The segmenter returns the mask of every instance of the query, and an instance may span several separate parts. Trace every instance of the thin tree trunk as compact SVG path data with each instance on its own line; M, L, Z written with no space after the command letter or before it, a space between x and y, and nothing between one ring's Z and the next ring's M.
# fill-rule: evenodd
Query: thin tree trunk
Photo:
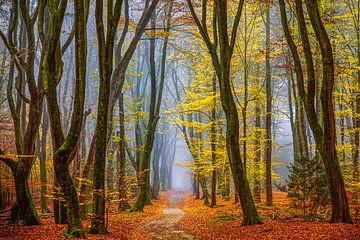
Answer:
M123 94L121 94L119 100L119 124L120 122L119 137L120 139L118 145L118 175L119 199L119 203L118 210L120 211L124 211L130 208L130 205L127 200L127 192L125 178L126 172L125 165L126 161L125 146L125 131L124 120L125 122L124 115L124 109Z
M212 90L214 99L211 116L212 125L211 126L211 148L212 154L211 152L212 163L212 167L211 190L211 206L216 206L217 204L216 200L217 192L217 188L216 190L217 184L217 170L216 165L217 161L216 150L216 139L217 141L216 134L217 119L216 116L216 77L215 75L212 79L212 85L213 89Z
M40 165L40 169L41 189L41 200L40 198L41 206L41 212L44 213L49 213L50 211L47 206L47 196L46 198L47 192L47 178L46 159L47 153L46 151L47 135L49 127L49 123L47 110L46 107L46 103L43 103L43 109L42 107L43 117L42 127L41 144Z
M266 145L265 154L266 176L265 182L266 188L266 205L270 206L273 205L272 186L272 129L272 91L271 76L270 53L270 26L271 22L270 17L270 9L271 7L269 1L267 1L266 12L266 21L265 25L266 31L266 86L266 97L267 95L266 102Z
M254 200L257 202L261 202L261 198L260 193L261 189L260 180L260 171L261 151L261 145L260 141L261 129L261 118L260 114L261 114L260 106L260 102L258 101L256 102L255 113L255 117L256 139L254 142L256 152L254 162L254 172L255 170L254 177L254 189L253 187Z
M155 49L155 40L153 37L150 41L150 73L151 87L150 106L150 110L146 133L146 139L141 159L140 168L141 174L143 175L139 193L135 204L132 210L142 210L146 204L151 203L150 198L150 166L151 154L153 146L155 135L156 127L160 117L161 103L162 97L165 78L165 73L167 51L168 41L168 34L165 37L162 49L162 53L160 73L160 80L158 94L156 92L156 82ZM173 5L173 1L170 1L167 7L166 16L167 17L165 31L166 33L169 33L170 29L172 9ZM155 32L156 26L156 14L154 9L153 15L151 19L151 27Z

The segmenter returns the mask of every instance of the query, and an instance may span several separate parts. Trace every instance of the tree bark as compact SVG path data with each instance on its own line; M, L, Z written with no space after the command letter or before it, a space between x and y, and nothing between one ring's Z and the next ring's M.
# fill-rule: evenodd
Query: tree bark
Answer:
M271 76L270 53L270 26L271 22L270 17L270 9L271 7L269 1L267 1L266 8L266 21L265 25L266 35L266 61L265 59L266 67L266 144L265 155L266 175L266 179L265 183L266 187L266 205L270 206L273 205L272 188L272 133L271 135L272 129L272 91Z
M211 129L211 152L212 150L211 156L212 160L212 164L213 170L212 168L211 188L211 206L216 206L217 204L216 200L217 192L217 188L216 190L217 184L217 173L216 162L217 158L216 153L216 139L217 141L216 134L217 119L216 116L216 77L215 75L212 79L212 85L213 89L212 89L214 100L211 114L211 122L212 120Z
M44 213L49 213L50 211L47 206L47 196L46 198L47 192L47 178L46 159L47 153L46 151L47 135L49 127L49 123L47 110L46 107L46 103L43 103L42 111L43 115L42 129L41 142L40 164L40 169L41 189L41 200L40 198L41 206L41 212Z
M130 205L127 200L127 192L125 179L126 173L125 165L126 161L125 144L125 140L124 111L123 94L121 94L119 100L119 117L120 127L119 132L118 153L118 175L119 199L119 203L118 210L120 211L124 211L130 208Z

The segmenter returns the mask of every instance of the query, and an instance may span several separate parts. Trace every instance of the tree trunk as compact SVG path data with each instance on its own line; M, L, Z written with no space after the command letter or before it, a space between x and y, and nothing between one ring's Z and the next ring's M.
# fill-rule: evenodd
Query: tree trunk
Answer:
M93 175L93 186L94 184L93 199L94 203L93 208L94 215L93 215L89 232L93 234L106 234L107 232L105 225L105 174L106 152L108 139L111 135L112 121L112 110L113 104L110 100L110 93L111 77L113 73L114 42L117 28L120 17L122 5L122 0L118 0L112 5L108 5L107 8L108 13L107 18L106 35L103 17L103 1L97 1L96 4L95 14L97 38L99 47L98 58L100 81L98 103L98 109L96 127L96 145Z
M261 189L260 180L260 171L261 151L261 145L260 141L261 131L261 118L260 114L261 114L260 106L260 102L258 101L256 102L255 113L255 117L256 139L254 142L255 147L256 147L255 151L256 151L254 162L254 189L253 187L254 200L257 202L261 202L261 198L260 193Z
M12 169L13 174L14 178L16 193L16 201L13 205L11 211L11 217L10 222L13 223L17 222L19 220L23 221L23 225L39 225L40 221L37 214L28 185L28 180L29 172L23 172L17 165L16 169Z
M120 139L118 143L118 175L119 199L119 203L118 210L120 211L124 211L130 208L130 205L127 200L127 192L125 178L126 172L125 165L126 161L125 146L125 136L124 115L124 110L123 95L122 92L119 98L119 124L120 122L119 137Z
M61 199L63 199L63 194L57 181L55 177L54 182L54 186L53 190L54 194L53 206L54 210L54 215L55 223L58 224L66 224L67 222L67 212L65 204L65 201Z
M47 179L46 158L47 154L46 150L47 136L49 125L48 116L46 108L46 104L44 101L43 106L43 111L42 109L43 115L42 131L41 140L41 144L40 165L40 169L41 189L41 200L40 198L41 206L41 213L49 213L50 211L47 206L47 196L46 198L47 192Z
M239 122L238 113L231 86L230 72L232 55L234 50L236 34L240 20L244 2L243 0L239 1L231 35L229 39L228 26L228 16L227 0L215 0L215 11L214 18L218 25L214 28L219 32L214 37L218 37L215 41L219 43L219 51L217 51L217 45L212 43L207 32L205 22L201 23L197 16L192 4L190 0L187 0L191 13L207 46L211 56L213 65L219 82L220 90L220 96L226 119L226 146L228 157L233 175L235 186L239 194L240 199L243 212L244 225L252 225L262 223L262 222L256 210L253 200L248 180L245 171L245 167L241 158L239 146Z
M156 127L158 121L158 117L155 112L157 103L156 82L156 76L155 53L155 38L150 38L150 57L149 55L150 62L150 72L151 86L150 107L149 116L147 125L146 136L143 152L141 155L140 168L140 173L141 177L140 188L137 198L136 202L132 210L135 211L142 211L145 205L151 204L150 185L150 168L151 154L153 146ZM151 27L155 32L156 18L156 13L154 12L151 18Z
M269 1L267 1L266 12L266 21L265 25L266 31L266 97L267 95L266 102L266 146L265 155L266 175L266 179L265 183L266 187L266 205L270 206L273 205L272 188L272 133L271 135L272 129L272 91L271 76L270 53L270 26L271 22L270 17L270 9L271 7Z
M158 143L163 141L163 136L158 136L161 134L155 134L157 135L154 148L153 151L152 163L153 167L153 174L152 172L153 178L152 182L151 193L152 199L159 199L160 185L160 177L159 173L160 167L160 161L161 155L160 151L162 150L162 143Z
M5 205L4 196L3 198L4 194L4 193L2 185L2 168L0 165L0 210L6 209L4 208L6 207ZM1 92L1 87L0 90Z
M141 174L143 175L139 193L135 204L132 210L143 210L144 206L151 203L150 198L150 166L151 154L153 146L155 135L156 128L160 117L161 103L165 78L166 70L165 72L168 41L168 35L166 35L164 41L162 49L161 57L160 74L160 81L157 94L156 74L155 55L155 39L154 37L150 39L150 73L151 87L150 106L150 110L146 133L146 141L144 146L144 150L142 154L140 166ZM170 28L172 10L173 2L172 0L168 6L167 4L166 15L167 19L166 23L165 32L169 34ZM156 13L154 9L151 19L151 27L155 32L156 28Z
M96 137L93 137L89 148L89 151L86 163L83 169L82 175L81 176L82 180L80 186L79 203L81 204L80 207L80 212L82 217L86 217L85 216L87 212L88 205L86 204L89 187L90 178L93 168L94 159L96 142ZM94 135L96 135L96 131L95 130Z
M79 208L79 204L76 189L73 182L70 174L68 170L68 165L63 163L68 161L68 157L56 154L54 156L54 169L56 173L57 182L58 182L61 189L64 197L66 201L67 219L68 228L67 233L71 236L76 236L80 237L84 236L84 232L81 219Z

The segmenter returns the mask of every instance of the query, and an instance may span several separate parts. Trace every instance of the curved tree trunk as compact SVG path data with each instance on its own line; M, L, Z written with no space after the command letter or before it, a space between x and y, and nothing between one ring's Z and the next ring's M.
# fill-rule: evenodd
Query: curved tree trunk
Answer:
M12 169L13 173L16 192L16 201L13 205L11 212L11 217L10 222L13 223L17 222L19 220L23 221L24 225L39 225L40 221L37 214L28 185L28 179L29 173L22 171L17 165L16 169Z
M235 186L240 198L241 205L243 212L244 225L252 225L262 223L255 207L245 169L240 153L239 144L239 124L238 111L235 102L231 86L230 72L232 56L235 44L235 40L239 24L244 3L244 0L240 0L237 9L230 38L229 36L227 0L216 0L214 8L214 17L215 26L213 26L215 35L213 34L214 39L213 44L210 39L206 25L206 11L202 17L202 21L199 20L192 4L191 0L187 0L192 16L207 46L211 56L213 65L219 82L221 103L226 116L226 145L227 153L233 175ZM206 9L206 0L202 7ZM219 49L217 49L217 44L219 44Z
M308 36L303 9L303 5L301 0L296 0L296 15L301 37L308 76L308 85L306 90L305 88L303 72L299 53L290 32L288 25L284 0L279 0L281 16L281 20L285 36L289 46L293 58L299 94L304 104L310 126L312 130L317 148L326 169L331 196L332 208L332 213L331 222L338 222L351 223L352 221L350 214L349 206L345 189L343 177L341 171L335 146L336 142L335 121L333 100L334 70L334 63L331 44L321 19L319 12L317 0L305 1L311 23L321 50L323 71L323 76L320 95L320 99L322 111L319 117L316 114L314 99L316 88L315 90L316 81L314 71L314 66L310 43Z

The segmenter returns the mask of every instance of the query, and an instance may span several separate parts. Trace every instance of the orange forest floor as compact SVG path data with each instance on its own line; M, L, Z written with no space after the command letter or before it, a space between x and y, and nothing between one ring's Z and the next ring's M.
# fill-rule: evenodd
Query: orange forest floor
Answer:
M123 212L117 213L114 205L114 210L109 215L108 228L109 234L105 236L93 234L86 234L86 239L104 239L115 240L138 239L146 240L150 238L141 231L141 226L162 217L162 211L167 205L168 197L169 193L162 193L159 200L154 200L151 205L145 207L143 212ZM39 239L64 239L63 234L67 228L67 225L63 225L55 224L53 216L41 217L41 225L37 226L25 226L9 225L0 221L0 239L32 240ZM90 226L90 220L88 219L83 221L84 230L88 230Z
M298 212L290 207L290 200L287 196L287 193L279 192L274 192L274 206L269 207L263 202L256 205L259 213L264 220L264 224L253 226L241 226L242 222L242 215L239 203L234 205L234 201L224 201L219 197L217 200L218 207L211 208L204 206L202 200L196 200L190 195L186 196L183 210L186 214L184 218L180 221L179 226L192 234L198 239L202 240L215 239L223 239L230 240L234 239L249 240L331 240L360 240L360 223L359 219L355 219L355 224L332 224L325 222L305 222L301 217L301 211ZM264 195L261 199L264 200Z
M301 211L297 211L290 207L290 201L287 197L286 193L274 193L274 206L270 207L265 206L263 203L257 204L258 210L264 220L264 224L253 226L241 226L242 219L240 206L232 201L223 201L220 196L217 201L218 206L211 208L203 205L203 200L197 200L189 194L185 195L180 207L185 214L181 213L179 219L170 230L174 231L174 236L178 236L175 232L179 232L183 231L185 236L191 236L188 238L180 238L176 237L168 238L154 238L157 239L169 239L173 240L182 239L223 239L260 240L264 239L275 240L293 240L302 239L337 240L339 239L360 240L360 220L355 218L355 224L331 224L324 222L305 222L301 217ZM144 240L151 239L150 235L155 236L161 234L156 224L150 225L162 219L166 219L161 224L169 222L163 212L169 205L169 199L173 193L162 193L160 199L153 201L152 205L146 207L143 212L132 213L126 212L119 213L113 212L109 214L109 228L110 234L104 236L86 234L87 239L139 239ZM53 217L47 217L41 216L41 226L29 226L7 225L6 222L0 222L0 239L62 239L62 234L67 226L54 224ZM89 228L90 221L85 219L84 224L85 229Z

